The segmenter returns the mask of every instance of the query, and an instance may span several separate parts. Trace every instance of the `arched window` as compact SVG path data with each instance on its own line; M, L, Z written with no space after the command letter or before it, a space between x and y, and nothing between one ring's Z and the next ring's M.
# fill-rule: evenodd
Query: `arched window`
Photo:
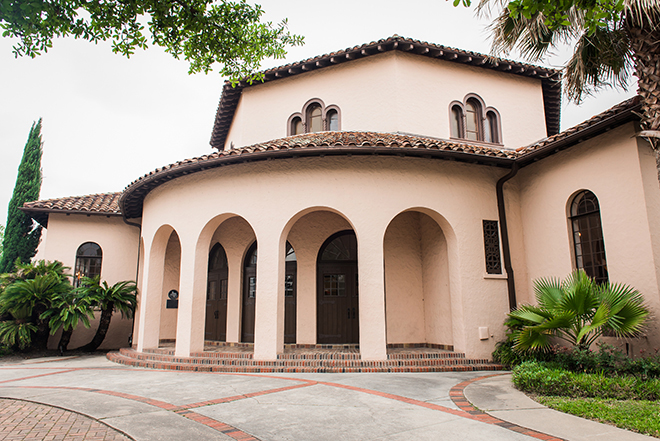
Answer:
M454 101L450 104L450 135L452 138L498 144L502 144L499 113L493 107L486 107L482 99L478 96L474 94L468 94L462 102Z
M320 99L315 98L306 102L301 111L293 114L289 117L287 131L289 136L305 133L314 133L324 131L337 131L341 130L340 109L335 105L326 106Z
M76 259L74 277L74 287L79 286L80 280L84 277L92 278L101 275L102 255L102 250L98 244L91 242L86 242L79 247L76 254Z
M455 138L463 138L463 111L461 107L457 105L453 105L451 109L451 136Z
M334 109L330 109L326 114L326 130L329 131L338 131L339 129L339 116L338 111Z
M583 270L598 283L604 283L608 281L607 265L598 199L591 191L583 190L574 197L570 210L570 219L572 226L576 268Z
M465 129L465 138L471 140L483 140L481 128L481 107L476 99L468 99L465 108L465 118L466 122Z
M322 117L322 109L320 104L314 103L308 107L307 112L307 119L308 133L314 133L319 132L323 130Z
M294 117L291 121L290 134L292 135L296 135L304 133L304 128L302 120L300 117Z
M492 111L488 111L485 118L484 123L484 141L491 143L499 143L499 129L498 118L496 113Z

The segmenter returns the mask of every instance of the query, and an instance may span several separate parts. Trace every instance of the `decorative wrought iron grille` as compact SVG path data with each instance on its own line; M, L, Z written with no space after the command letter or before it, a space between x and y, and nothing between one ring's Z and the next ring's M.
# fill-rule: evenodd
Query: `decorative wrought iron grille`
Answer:
M483 229L485 253L486 270L487 274L502 274L502 270L499 241L499 234L498 221L487 220L483 220Z

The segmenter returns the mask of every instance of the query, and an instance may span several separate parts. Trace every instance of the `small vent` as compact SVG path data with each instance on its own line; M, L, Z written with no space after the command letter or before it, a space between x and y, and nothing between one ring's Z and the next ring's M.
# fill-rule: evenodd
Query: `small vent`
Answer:
M483 228L485 252L486 272L489 274L502 274L502 270L500 253L498 221L483 220Z

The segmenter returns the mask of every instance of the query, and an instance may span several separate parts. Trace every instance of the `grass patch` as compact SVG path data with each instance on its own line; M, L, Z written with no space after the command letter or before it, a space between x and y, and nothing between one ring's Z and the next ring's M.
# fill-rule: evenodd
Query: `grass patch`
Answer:
M537 396L537 400L542 404L554 409L588 419L611 424L617 427L660 438L660 403L654 401L638 400L621 400L594 398L576 398L541 396Z

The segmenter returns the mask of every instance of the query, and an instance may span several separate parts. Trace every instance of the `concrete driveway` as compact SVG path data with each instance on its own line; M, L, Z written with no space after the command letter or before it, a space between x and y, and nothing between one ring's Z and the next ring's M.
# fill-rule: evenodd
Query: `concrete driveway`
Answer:
M120 432L137 441L170 440L411 440L560 440L638 440L651 438L555 412L537 404L510 387L509 376L500 372L332 374L258 374L202 373L150 370L117 365L100 356L29 360L18 364L0 364L0 397L43 404L79 413ZM3 438L0 431L0 439L29 439L19 437ZM84 439L78 437L41 439ZM121 439L100 437L86 439Z

